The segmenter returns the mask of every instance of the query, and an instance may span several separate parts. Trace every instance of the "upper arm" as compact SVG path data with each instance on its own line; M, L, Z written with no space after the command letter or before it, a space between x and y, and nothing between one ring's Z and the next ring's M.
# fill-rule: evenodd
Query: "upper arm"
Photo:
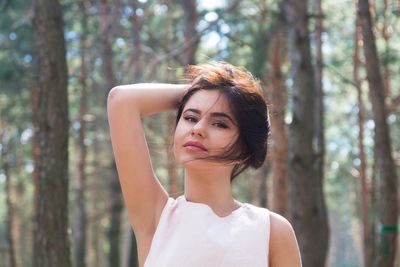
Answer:
M127 103L122 97L117 94L116 90L112 89L108 97L107 109L112 145L121 186L132 226L136 232L148 234L150 232L155 230L156 223L168 198L168 194L162 186L154 174L141 120L140 112L131 106L135 103Z
M302 266L300 254L296 238L294 231L290 223L283 217L275 213L271 212L270 215L270 220L271 224L270 233L269 260L271 267L285 267L289 266L294 267L298 267Z

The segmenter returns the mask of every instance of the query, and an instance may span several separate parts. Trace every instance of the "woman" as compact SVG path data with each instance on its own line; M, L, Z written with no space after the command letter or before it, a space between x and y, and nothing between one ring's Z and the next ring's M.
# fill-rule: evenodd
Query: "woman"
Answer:
M120 181L131 223L136 235L140 267L247 267L264 266L278 267L301 266L299 251L296 239L290 223L279 215L262 208L236 201L231 193L231 181L240 173L248 167L259 168L265 159L269 129L268 112L259 83L247 72L226 63L212 63L188 67L188 84L181 85L169 84L140 84L117 86L111 90L108 99L108 115L113 149ZM178 108L174 140L174 153L176 160L184 167L184 194L176 199L170 197L154 174L141 122L141 117Z

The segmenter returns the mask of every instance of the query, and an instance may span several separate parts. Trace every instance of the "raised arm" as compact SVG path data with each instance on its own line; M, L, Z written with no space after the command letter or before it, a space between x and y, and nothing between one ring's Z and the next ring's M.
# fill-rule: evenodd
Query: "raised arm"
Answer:
M168 195L155 175L153 170L147 145L141 121L141 117L176 108L188 86L184 85L146 83L148 84L138 84L119 86L112 89L108 96L107 108L111 139L118 173L124 197L131 223L137 235L153 235L163 208L167 201Z

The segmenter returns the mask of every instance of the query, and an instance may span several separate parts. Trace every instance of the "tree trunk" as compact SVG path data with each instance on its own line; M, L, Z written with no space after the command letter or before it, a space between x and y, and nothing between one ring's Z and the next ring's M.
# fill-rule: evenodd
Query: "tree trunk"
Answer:
M112 47L114 41L113 24L113 19L110 6L107 0L101 0L100 7L100 15L99 20L101 31L101 37L100 35L101 43L101 51L102 67L102 71L104 79L104 87L102 92L100 96L102 97L102 103L107 103L107 96L110 89L116 85L116 80L114 72L113 63L114 55ZM102 118L103 124L107 120Z
M104 196L98 193L104 189L100 187L98 183L92 183L91 186L93 187L87 197L90 199L88 202L90 206L88 214L88 237L90 240L88 260L89 260L90 266L94 266L98 267L105 266L102 256L104 252L103 245L104 241L104 234L98 234L104 232L103 227L104 229L103 223L101 223L101 215L104 198ZM96 138L94 138L92 148L93 159L92 160L93 164L91 167L95 170L100 170L93 174L88 176L88 181L96 181L96 177L98 179L99 173L102 170L100 162L100 141Z
M375 258L375 266L384 267L393 267L396 252L397 230L398 201L397 192L397 176L394 162L392 156L391 145L391 141L389 133L389 126L386 120L387 116L387 112L385 102L384 86L375 41L375 37L372 30L372 23L368 0L359 0L358 5L358 14L361 21L364 49L364 54L366 62L367 77L369 86L369 94L372 105L373 118L375 123L374 132L374 144L375 148L378 179L379 183L378 214L380 226L380 234L377 246L378 252Z
M114 160L110 166L111 174L109 187L110 191L110 219L108 231L109 251L108 257L109 262L109 266L120 266L120 245L121 219L123 207L122 193ZM106 101L109 90L116 85L116 80L113 65L114 56L112 46L114 40L113 25L114 19L111 13L111 8L107 0L102 0L100 4L100 21L102 45L101 48L101 56L103 64L104 90L101 95L103 107L106 107ZM99 118L99 131L105 132L107 128L107 120L104 112ZM107 145L107 149L111 150L111 148Z
M85 172L87 151L85 143L86 133L86 128L85 115L87 112L87 100L88 96L87 89L87 60L86 37L88 32L87 27L87 17L86 4L85 0L80 0L79 5L81 13L81 19L82 31L80 41L81 67L80 79L79 80L81 87L81 91L79 113L79 124L80 124L78 140L78 164L77 168L78 172L78 178L76 186L76 190L75 209L73 238L75 247L74 255L75 261L75 265L78 267L85 267L86 265L85 261L86 251L86 210L85 205L86 201L85 197L86 185L86 176Z
M6 143L5 136L5 128L0 127L0 144L2 148L0 155L3 160L1 168L2 168L5 178L5 186L6 208L7 212L6 213L6 222L7 232L6 230L8 245L8 259L9 259L8 263L10 267L17 267L13 233L14 233L13 229L15 225L14 220L14 212L13 205L11 197L11 190L10 171L9 173L10 168L10 164L8 158L9 148L9 144ZM1 120L0 122L0 126L2 126Z
M259 181L259 187L257 193L258 205L262 207L267 208L269 203L268 202L268 194L267 185L268 175L270 171L269 167L268 162L266 162L257 170L257 174L255 178Z
M287 0L283 2L282 10L287 24L288 49L291 62L291 72L293 83L293 117L289 129L288 179L289 199L289 211L298 239L303 261L303 266L318 267L325 265L328 245L328 235L326 211L322 195L322 182L315 169L315 153L313 143L315 132L315 86L314 73L311 61L311 57L308 24L307 1Z
M387 12L388 14L389 5L388 0L383 0L383 12L382 10L383 16L382 31L382 36L384 40L385 46L385 54L384 58L385 58L383 66L383 78L385 93L385 97L390 96L391 92L390 73L389 63L390 53L390 49L389 42L391 35L390 31L388 29L389 25L388 24L388 19Z
M329 236L330 232L329 227L329 222L327 216L327 212L323 189L324 187L325 147L325 136L324 117L325 111L323 102L324 98L323 81L323 67L324 69L322 46L322 35L324 30L323 23L323 12L321 2L321 0L315 0L315 10L317 15L316 19L315 34L316 60L315 67L315 92L314 96L315 110L315 116L314 121L315 125L314 132L314 138L316 142L314 159L315 175L316 184L315 188L317 195L317 199L319 202L319 216L318 220L320 225L321 233L320 231L322 246L321 258L327 259L327 256L329 244Z
M361 81L359 72L360 66L359 44L362 38L359 18L357 14L356 18L354 38L353 72L353 80L357 90L358 110L358 129L359 127L358 139L360 166L359 170L360 176L360 185L361 209L363 245L364 267L371 267L373 260L372 256L371 225L369 213L370 213L370 194L367 183L367 162L364 147L364 131L365 109L362 94Z
M264 80L265 74L265 68L270 36L268 29L268 25L267 21L268 15L268 6L267 1L259 1L260 14L259 18L257 22L257 33L253 35L252 46L252 61L250 69L251 73L260 80Z
M140 34L142 27L143 23L141 19L141 16L138 16L137 12L136 12L139 7L138 4L138 0L131 0L131 5L133 9L132 16L131 14L132 28L132 42L133 46L132 57L132 62L131 66L133 67L132 77L133 79L136 83L140 81L142 76L142 70L143 68L141 62L142 64L142 49L141 38Z
M184 18L183 22L184 28L184 50L182 51L181 60L182 64L186 66L188 64L195 64L195 56L199 40L199 36L197 35L197 31L196 29L198 21L198 16L196 8L197 6L197 0L181 0L180 2L184 10Z
M6 195L7 215L7 237L9 246L8 250L9 254L9 266L12 267L17 267L16 263L15 250L13 234L13 227L15 224L13 223L14 219L13 204L12 206L11 195L11 188L10 175L8 165L8 163L4 163L3 169L5 177L5 191Z
M282 66L282 48L283 44L282 35L282 25L279 25L271 45L270 61L269 66L269 99L271 102L270 119L271 127L272 149L272 209L276 212L284 216L287 216L287 174L288 146L287 127L284 120L285 118L285 111L287 103L287 92L284 84L283 75L281 70Z
M108 231L108 238L110 247L109 258L109 266L120 266L120 243L121 221L123 206L120 184L117 176L112 177L110 192L111 196L110 210L111 214L110 221L110 225ZM112 168L115 169L116 167Z
M67 91L68 75L65 54L66 54L61 7L58 1L50 0L33 0L33 28L36 38L36 43L38 78L37 85L34 89L38 106L33 109L36 113L33 118L35 133L40 150L35 165L37 177L34 174L35 200L35 212L34 243L33 252L34 256L33 267L51 267L55 266L62 267L70 266L70 248L67 231L68 221L68 135L69 131L68 110L68 98Z

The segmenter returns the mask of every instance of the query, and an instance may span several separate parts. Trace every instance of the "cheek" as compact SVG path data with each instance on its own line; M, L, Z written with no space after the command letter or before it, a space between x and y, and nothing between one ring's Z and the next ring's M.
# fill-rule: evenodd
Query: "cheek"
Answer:
M175 130L173 140L173 151L175 156L176 156L176 152L177 148L181 146L181 143L183 139L183 135L184 129L183 129L181 121L179 121L175 128Z
M181 118L178 122L177 127L176 125L174 136L174 140L179 141L187 134L191 131L192 127L191 125L184 120L182 119Z
M175 128L174 135L174 143L180 140L182 135L183 129L181 121L182 120L178 121L178 123Z
M224 140L224 147L229 147L236 143L238 138L238 134L236 133L232 133L234 134L229 134L231 135L224 137L226 138L222 138L220 139Z

